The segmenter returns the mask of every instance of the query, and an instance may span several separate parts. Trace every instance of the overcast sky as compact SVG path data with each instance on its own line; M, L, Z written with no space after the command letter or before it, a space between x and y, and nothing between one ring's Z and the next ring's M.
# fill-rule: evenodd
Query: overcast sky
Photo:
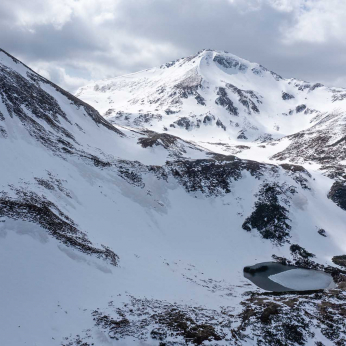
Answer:
M285 77L294 77L314 82L320 82L330 85L346 87L346 0L29 0L0 0L0 47L19 58L39 73L72 92L90 81L116 76L155 66L182 57L194 54L204 48L225 50L244 58L261 64Z

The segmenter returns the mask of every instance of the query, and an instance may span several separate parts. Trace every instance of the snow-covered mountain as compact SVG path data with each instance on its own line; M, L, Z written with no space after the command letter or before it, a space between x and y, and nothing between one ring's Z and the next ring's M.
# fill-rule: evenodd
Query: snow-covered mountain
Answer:
M319 164L331 177L346 175L344 164L346 153L344 137L345 129L346 89L325 87L320 83L310 83L292 78L286 79L258 64L247 61L226 52L203 50L194 56L182 59L148 70L90 84L78 90L77 95L100 111L105 118L114 124L139 128L146 128L160 133L164 132L194 141L213 151L225 154L237 154L241 157L267 161L271 156L276 154L275 159L302 163L306 162ZM331 149L334 155L328 155Z
M78 90L77 95L100 111L103 116L112 123L121 126L151 130L161 133L168 133L196 143L214 152L237 155L242 158L258 160L266 162L284 162L308 165L321 170L332 179L336 179L343 189L346 176L346 89L326 87L320 83L311 83L295 79L285 79L261 65L247 61L227 52L204 50L196 55L178 60L152 69L90 84Z
M330 96L343 93L323 87L303 87L304 83L293 80L287 81L258 65L249 63L227 54L205 51L195 56L151 70L86 87L79 92L85 103L37 74L6 52L0 50L0 267L1 345L187 345L264 345L343 344L345 340L345 290L346 214L343 209L342 176L336 182L312 165L305 165L309 157L299 154L305 166L284 162L294 150L294 131L307 134L312 125L322 132L320 114L332 113L333 101L328 101ZM273 260L321 270L334 276L333 289L316 292L270 293L258 288L243 276L244 266ZM252 160L232 155L236 150L241 155L253 155ZM108 115L114 126L102 117L95 108ZM280 152L281 156L269 163L269 157ZM275 93L275 82L282 88ZM280 130L271 128L277 122ZM296 123L291 129L289 121Z
M204 141L207 137L214 142L224 140L243 143L249 141L267 141L271 138L277 139L306 129L317 122L321 113L330 112L335 109L346 109L346 89L328 88L319 83L313 84L295 79L286 79L258 64L247 61L225 52L203 50L194 56L177 60L159 67L115 78L93 83L79 89L77 95L99 110L106 118L119 124L141 127L149 127L158 132L166 131L176 135L187 132L184 136Z

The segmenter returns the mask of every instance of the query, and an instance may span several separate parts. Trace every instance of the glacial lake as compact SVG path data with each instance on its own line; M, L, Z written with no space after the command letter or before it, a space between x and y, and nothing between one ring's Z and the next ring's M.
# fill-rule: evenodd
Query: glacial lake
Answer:
M320 290L335 287L332 276L327 273L321 271L296 267L274 262L265 262L250 266L244 267L244 277L246 278L262 289L275 292L300 291Z

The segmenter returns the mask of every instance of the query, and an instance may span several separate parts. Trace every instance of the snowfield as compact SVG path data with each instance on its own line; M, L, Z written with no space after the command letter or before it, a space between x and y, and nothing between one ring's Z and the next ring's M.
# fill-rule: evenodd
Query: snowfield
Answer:
M6 52L0 50L0 307L0 345L84 346L99 345L312 345L317 341L326 345L344 342L346 330L343 318L345 302L345 268L334 263L333 257L346 253L345 211L342 196L342 174L332 170L321 170L321 164L303 157L299 166L288 159L270 159L293 143L288 135L309 129L317 114L296 112L300 102L319 112L331 112L330 96L343 94L340 90L321 87L299 90L303 82L284 79L260 66L221 52L206 51L163 67L87 86L79 91L79 99L38 75ZM330 272L337 287L322 293L276 295L264 292L242 276L246 265L273 260ZM295 101L282 99L283 91L295 95ZM292 108L292 115L282 115ZM242 130L247 139L239 138Z

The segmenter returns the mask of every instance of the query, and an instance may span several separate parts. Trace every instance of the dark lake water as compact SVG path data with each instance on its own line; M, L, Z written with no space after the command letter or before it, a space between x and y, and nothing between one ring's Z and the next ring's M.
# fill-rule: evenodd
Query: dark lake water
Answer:
M285 265L274 262L262 262L264 263L259 263L253 266L244 267L244 277L248 279L257 286L265 290L277 292L294 291L317 290L327 288L333 284L332 277L328 274L320 271L304 269L293 266ZM288 272L281 275L273 276L273 275ZM287 287L282 284L286 282ZM276 281L280 281L282 283L274 282Z

